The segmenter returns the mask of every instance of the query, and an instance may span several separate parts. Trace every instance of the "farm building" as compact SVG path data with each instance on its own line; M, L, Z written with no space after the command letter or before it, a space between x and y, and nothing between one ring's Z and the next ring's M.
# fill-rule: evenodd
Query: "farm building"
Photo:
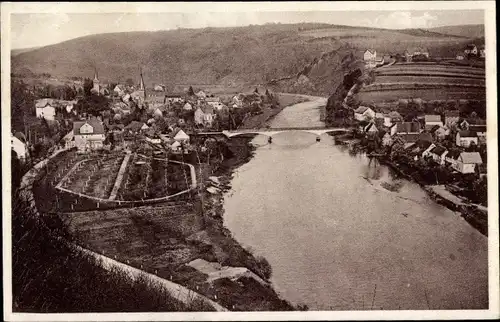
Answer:
M190 138L182 129L176 129L178 130L174 131L172 136L175 141L183 142L185 143L189 142Z
M102 148L105 138L105 134L104 127L103 123L95 118L84 121L77 121L73 123L73 132L75 145L80 152L85 152Z

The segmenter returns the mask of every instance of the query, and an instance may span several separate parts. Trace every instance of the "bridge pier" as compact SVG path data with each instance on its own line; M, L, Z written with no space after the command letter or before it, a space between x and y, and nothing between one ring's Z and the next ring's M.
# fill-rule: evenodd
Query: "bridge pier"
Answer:
M272 137L269 137L268 139L268 143L272 143Z
M321 139L318 135L316 138L316 142L320 142L321 140Z

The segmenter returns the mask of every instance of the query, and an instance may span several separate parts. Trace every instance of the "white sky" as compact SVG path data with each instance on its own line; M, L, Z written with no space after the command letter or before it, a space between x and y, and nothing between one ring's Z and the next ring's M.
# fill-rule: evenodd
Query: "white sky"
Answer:
M393 29L412 28L429 28L448 25L479 24L484 24L484 12L480 10L443 10L411 11L407 10L389 11L255 11L255 9L242 12L235 11L234 3L221 3L217 6L209 3L199 3L195 13L193 9L175 12L159 12L162 8L170 10L167 3L158 5L154 9L159 13L152 13L152 8L149 12L133 13L128 12L88 13L50 13L58 10L40 10L47 13L11 13L11 45L13 49L43 46L87 35L111 32L146 31L168 30L178 28L193 28L239 26L245 26L250 24L315 22L343 25L364 26ZM281 2L282 10L288 10L294 8L285 4ZM221 4L225 5L227 10L221 10ZM85 8L86 5L79 4L79 9Z

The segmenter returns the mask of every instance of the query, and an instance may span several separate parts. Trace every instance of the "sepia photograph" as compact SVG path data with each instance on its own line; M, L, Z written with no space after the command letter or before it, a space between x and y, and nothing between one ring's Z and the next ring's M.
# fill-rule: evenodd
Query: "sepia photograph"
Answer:
M495 1L349 2L149 3L2 3L2 140L4 319L10 321L218 320L413 319L499 319L497 98Z

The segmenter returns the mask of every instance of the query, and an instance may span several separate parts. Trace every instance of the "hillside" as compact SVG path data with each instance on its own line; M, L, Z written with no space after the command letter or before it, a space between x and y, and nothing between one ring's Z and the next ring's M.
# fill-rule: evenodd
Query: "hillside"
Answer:
M462 37L471 38L481 38L485 36L484 25L459 25L455 26L449 26L439 27L427 29L428 31L448 35L458 36Z
M167 31L115 33L101 34L83 37L21 53L12 57L12 72L17 73L29 71L36 73L48 73L57 77L93 77L93 64L97 65L100 78L105 81L123 82L128 78L138 79L138 66L142 66L147 86L160 82L170 85L177 84L253 84L296 75L315 59L348 46L351 53L358 55L368 47L373 47L382 52L391 52L402 51L409 46L426 45L431 52L445 46L460 47L466 39L460 37L446 36L432 32L391 30L318 24L266 24L268 25L227 28L183 29ZM338 63L338 57L334 55L333 62ZM332 67L330 63L323 62L325 66Z

